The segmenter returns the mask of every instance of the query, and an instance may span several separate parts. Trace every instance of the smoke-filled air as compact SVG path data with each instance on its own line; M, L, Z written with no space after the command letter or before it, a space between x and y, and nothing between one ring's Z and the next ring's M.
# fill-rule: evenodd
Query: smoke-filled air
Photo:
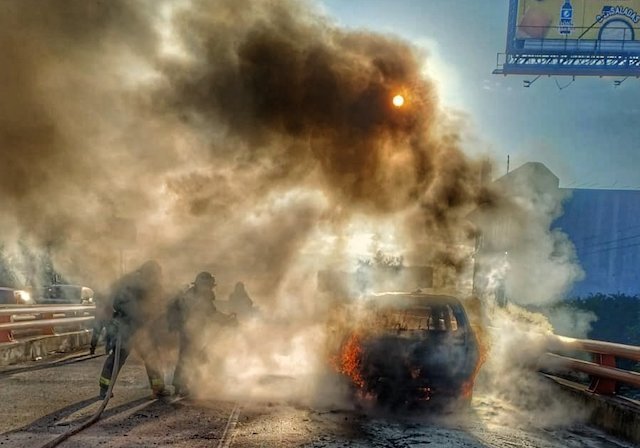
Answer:
M203 270L214 274L220 310L237 281L243 281L259 312L236 327L193 329L208 342L204 355L188 369L188 378L204 397L278 398L325 404L344 403L347 385L326 375L336 360L327 352L327 322L336 306L335 297L318 286L321 271L363 272L377 264L431 267L434 287L446 288L462 298L472 295L472 285L484 285L481 297L474 302L473 325L494 327L481 332L485 373L479 386L502 390L499 398L520 404L528 386L518 373L545 351L527 337L553 330L544 319L530 317L517 305L546 304L559 300L581 273L568 238L547 228L561 210L562 200L532 188L516 189L492 182L491 162L462 142L465 124L441 101L435 84L426 74L430 61L429 53L396 36L340 27L313 3L304 1L214 0L172 1L52 1L18 0L0 2L0 171L2 256L18 286L43 285L48 264L69 283L85 284L105 294L120 275L153 258L161 265L167 298ZM505 213L515 217L503 238L509 239L510 255L484 238L484 258L474 257L483 225ZM507 308L496 308L496 291L505 290L514 300ZM415 283L400 286L411 292ZM516 260L531 260L526 268Z

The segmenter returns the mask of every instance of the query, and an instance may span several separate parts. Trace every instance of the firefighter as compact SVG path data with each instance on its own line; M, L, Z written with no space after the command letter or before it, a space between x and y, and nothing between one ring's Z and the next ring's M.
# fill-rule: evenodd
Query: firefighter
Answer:
M210 324L229 325L235 325L235 316L229 316L218 311L214 303L216 297L213 289L217 285L214 276L208 272L200 272L191 286L183 293L179 295L170 303L167 316L170 331L179 333L179 354L173 381L175 393L184 396L190 395L186 383L185 373L189 363L203 361L204 356L205 343L202 339L202 335Z
M147 261L138 270L126 275L115 284L112 291L114 312L112 322L115 329L115 337L120 338L121 344L119 364L117 368L118 372L129 355L133 346L133 338L148 320L153 304L162 294L161 279L161 267L156 261ZM163 377L150 363L146 353L140 353L144 361L153 394L156 397L166 395ZM116 352L115 347L106 360L104 364L99 382L100 386L100 398L104 399L111 381Z
M237 282L235 286L234 291L230 294L229 298L229 302L230 308L237 316L242 317L249 315L253 310L253 302L249 296L242 282Z

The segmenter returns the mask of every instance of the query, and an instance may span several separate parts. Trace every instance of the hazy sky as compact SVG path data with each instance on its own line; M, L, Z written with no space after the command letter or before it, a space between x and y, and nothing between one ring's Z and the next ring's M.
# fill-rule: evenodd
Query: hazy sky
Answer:
M440 84L444 104L464 112L468 117L474 141L467 145L468 151L489 152L500 162L499 171L506 171L506 156L510 153L512 169L527 161L541 161L560 177L561 186L588 188L640 188L640 79L627 79L620 87L614 87L614 78L577 78L573 84L563 89L571 80L567 77L541 78L529 88L523 88L523 80L534 78L530 76L493 76L497 52L504 52L509 0L345 0L321 0L326 12L341 25L352 28L365 28L398 35L431 52L429 66Z

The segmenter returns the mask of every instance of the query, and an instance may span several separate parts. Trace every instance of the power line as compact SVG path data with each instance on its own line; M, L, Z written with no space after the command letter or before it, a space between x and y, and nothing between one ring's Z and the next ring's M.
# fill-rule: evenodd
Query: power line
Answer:
M585 253L582 254L583 256L606 252L619 249L625 249L637 247L640 247L640 242L630 245L625 245L612 247Z
M617 233L619 233L634 229L640 228L640 224L636 224L636 225L627 226L617 230ZM581 238L581 241L585 241L598 238L599 237L603 235L601 234L591 234L593 235L586 236Z
M638 238L640 237L640 234L629 236L615 239L603 242L587 245L583 247L589 248L593 248L601 246L604 246L608 244L621 242L622 241L626 241Z

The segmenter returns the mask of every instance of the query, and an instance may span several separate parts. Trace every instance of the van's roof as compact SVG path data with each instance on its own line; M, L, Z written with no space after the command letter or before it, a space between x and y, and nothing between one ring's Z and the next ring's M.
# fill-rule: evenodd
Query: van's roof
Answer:
M433 294L428 294L420 292L411 293L407 292L386 292L371 294L365 297L365 300L370 301L382 306L399 307L399 308L410 307L415 307L437 305L461 305L461 301L457 298L449 295Z

